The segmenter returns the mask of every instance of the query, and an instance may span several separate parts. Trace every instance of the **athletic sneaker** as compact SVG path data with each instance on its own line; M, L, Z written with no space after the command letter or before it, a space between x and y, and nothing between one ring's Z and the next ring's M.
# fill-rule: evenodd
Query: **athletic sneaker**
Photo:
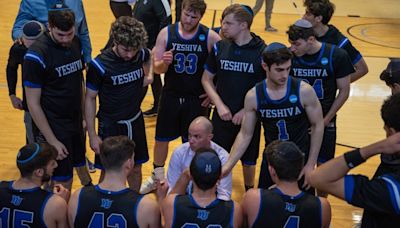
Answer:
M143 116L146 117L150 117L157 116L157 108L153 106L152 108L144 112L143 111Z
M86 162L88 169L90 173L95 173L96 171L96 169L93 163L87 158L86 157Z
M139 193L140 191L140 194L147 194L155 190L156 190L157 186L156 185L156 179L160 180L164 180L164 167L158 167L153 171L151 176L146 179L147 180L142 183Z
M275 32L279 31L275 28L271 26L268 27L267 28L266 26L265 31L270 32Z

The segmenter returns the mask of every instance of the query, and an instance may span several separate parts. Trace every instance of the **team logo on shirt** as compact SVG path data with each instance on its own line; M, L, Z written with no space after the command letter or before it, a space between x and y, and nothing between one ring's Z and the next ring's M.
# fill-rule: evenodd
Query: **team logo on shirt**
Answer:
M19 197L21 196L12 195L11 204L16 205L14 206L18 206L22 203L23 199L24 198Z
M208 219L209 213L208 211L199 209L198 208L197 213L198 211L197 218L204 221Z
M204 34L200 34L199 37L200 42L201 41L205 41L206 38Z
M107 209L109 209L111 206L113 202L113 201L108 199L102 198L101 201L101 207Z
M296 209L296 205L286 202L285 205L285 210L286 210L290 212L294 212Z
M297 96L296 95L292 95L289 97L289 101L292 103L296 103L298 100Z
M323 65L327 65L329 61L328 60L326 57L323 57L321 60L321 64Z

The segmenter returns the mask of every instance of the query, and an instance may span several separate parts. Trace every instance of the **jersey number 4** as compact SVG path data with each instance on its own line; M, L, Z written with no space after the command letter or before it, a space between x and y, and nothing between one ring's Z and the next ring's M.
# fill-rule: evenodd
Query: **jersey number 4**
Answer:
M323 86L322 79L316 79L312 85L313 88L316 93L316 94L318 98L319 99L323 99L324 97L324 90ZM311 85L311 84L308 80L304 79L302 80L304 81Z
M98 228L111 227L126 228L127 226L127 222L123 215L114 213L108 216L107 219L106 223L105 225L104 216L105 218L104 213L100 212L95 212L92 217L89 224L88 228Z
M8 208L4 207L0 212L0 224L2 228L15 227L23 228L27 228L32 227L28 224L33 223L33 221L34 213L32 212L15 209L13 211L13 221L11 221L12 224L10 225L10 208Z
M298 228L299 226L300 221L300 217L298 216L289 216L284 226L284 228Z
M192 74L196 73L197 69L197 64L198 58L196 54L190 53L186 55L182 53L177 53L174 58L176 62L175 66L174 64L176 74L177 73L182 73L186 72L188 74Z

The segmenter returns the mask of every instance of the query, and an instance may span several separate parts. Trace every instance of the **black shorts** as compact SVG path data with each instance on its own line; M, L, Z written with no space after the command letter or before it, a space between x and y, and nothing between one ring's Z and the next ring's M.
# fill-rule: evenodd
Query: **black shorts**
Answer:
M83 128L80 133L73 133L61 132L53 131L57 139L62 143L63 143L69 153L67 157L62 160L57 160L58 165L56 169L55 169L53 173L52 180L62 182L70 180L73 176L73 166L78 167L86 164L85 155L86 148L85 145L85 138L83 132ZM39 143L47 142L45 138L38 128L34 125L33 129L33 133L35 141Z
M318 157L318 161L319 163L323 163L330 160L334 158L335 154L336 142L336 121L332 121L329 125L325 127L324 132L323 140L321 146L320 152Z
M158 141L168 142L173 140L181 136L184 143L188 140L188 129L190 124L196 117L201 116L207 116L207 109L201 106L202 100L195 97L191 97L187 98L177 97L163 92L161 96L158 113L156 127L156 132L155 139Z
M213 115L212 121L214 129L213 134L213 141L222 147L227 151L230 152L232 146L241 127L241 125L235 125L230 121L225 121L221 120L216 110L214 110ZM261 125L259 121L257 121L254 131L253 136L249 145L245 152L241 158L241 160L243 165L255 165L259 155L259 151L260 135Z
M100 138L104 140L108 137L113 136L126 135L135 142L135 151L134 160L135 164L142 164L148 161L149 159L147 143L143 114L140 112L135 116L128 120L112 121L99 118L99 123L98 134ZM96 154L95 157L95 168L103 169L100 159L100 156Z

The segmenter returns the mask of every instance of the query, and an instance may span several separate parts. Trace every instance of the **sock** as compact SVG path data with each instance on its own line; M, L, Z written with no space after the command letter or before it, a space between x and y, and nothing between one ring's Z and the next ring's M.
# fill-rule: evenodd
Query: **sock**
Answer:
M249 189L254 188L254 185L250 186L245 185L245 191L247 192Z
M164 167L164 165L156 165L154 162L153 164L153 169L159 168L160 167Z

